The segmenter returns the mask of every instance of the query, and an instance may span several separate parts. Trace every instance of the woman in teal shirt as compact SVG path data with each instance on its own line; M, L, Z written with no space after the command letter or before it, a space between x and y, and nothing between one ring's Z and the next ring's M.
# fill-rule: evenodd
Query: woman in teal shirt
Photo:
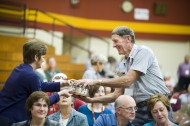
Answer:
M161 94L158 94L151 96L147 102L148 107L148 111L149 115L153 117L154 121L149 123L144 124L143 126L177 126L179 125L175 124L169 120L168 115L168 114L170 110L170 103L168 99L165 95Z

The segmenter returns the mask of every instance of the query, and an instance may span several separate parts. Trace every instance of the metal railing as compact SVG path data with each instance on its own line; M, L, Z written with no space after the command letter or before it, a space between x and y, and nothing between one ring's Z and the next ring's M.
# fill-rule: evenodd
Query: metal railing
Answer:
M107 51L106 53L108 57L109 53L110 42L103 38L88 32L82 29L77 28L71 25L67 22L52 15L44 11L30 8L29 10L28 8L29 14L28 16L34 16L33 19L34 19L33 21L29 21L30 24L33 24L33 26L30 25L30 26L27 25L27 27L33 27L34 28L34 32L33 34L35 39L36 33L36 29L43 29L45 31L49 32L49 30L53 32L51 32L52 38L52 44L51 42L52 46L54 42L53 38L55 37L59 37L54 34L54 33L56 30L56 26L55 22L59 22L65 29L69 29L69 36L70 35L69 39L65 40L65 41L69 43L71 47L69 48L72 48L72 46L76 47L90 54L90 51L89 46L92 41L91 39L92 37L97 39L101 41L103 43L107 44ZM81 36L84 36L88 38L88 48L84 48L83 46L78 45L75 43L74 42L74 38L75 34L74 31L78 32L78 33L83 35ZM50 26L48 29L44 27L42 26L44 25L40 25L40 22L38 20L38 15L40 14L44 15L46 16L52 20L52 22L47 24ZM33 13L31 14L30 15L30 10ZM64 34L64 29L63 32ZM68 30L66 30L67 31L68 33ZM60 25L59 26L60 28Z
M25 32L26 23L25 25L26 18L25 15L26 9L26 5L21 3L13 2L15 1L5 0L1 0L0 5L0 23L1 27L0 32L15 34L23 34L24 36ZM21 30L5 30L7 29L2 27L4 26L6 26L17 28L21 28Z
M1 33L7 33L21 35L26 35L26 29L30 28L34 29L32 34L35 39L36 35L36 31L39 29L44 31L48 33L52 38L51 42L52 46L54 42L54 37L58 38L60 37L55 34L53 34L57 31L58 31L56 27L62 27L61 31L65 34L66 32L69 37L64 41L70 44L70 48L75 47L81 50L86 52L89 56L90 54L90 45L92 42L92 38L96 38L97 39L101 42L106 44L107 46L106 54L109 55L110 42L103 38L88 32L88 31L78 28L75 27L71 25L67 22L52 15L51 14L41 10L33 9L31 8L26 10L26 5L22 3L15 2L10 0L2 0L0 4L0 24L2 27L0 30ZM88 39L88 44L86 48L83 46L76 44L74 38L79 34L84 37ZM51 22L45 23L42 23L38 20L39 14L47 17L50 18ZM33 20L27 20L32 16L33 16ZM58 23L62 25L57 25L56 22L60 22ZM12 27L10 29L6 27ZM21 31L18 31L20 27ZM4 25L5 27L3 30ZM15 28L15 30L12 29Z

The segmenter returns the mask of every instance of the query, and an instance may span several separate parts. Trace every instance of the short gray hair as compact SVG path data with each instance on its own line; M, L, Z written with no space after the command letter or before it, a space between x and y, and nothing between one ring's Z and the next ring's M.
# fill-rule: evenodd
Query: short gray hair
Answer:
M92 65L96 65L97 61L98 62L105 64L107 62L107 58L103 55L99 54L94 54L91 58L91 63Z
M116 27L112 32L112 36L113 35L115 34L120 36L123 37L126 35L130 35L131 39L131 42L134 43L135 43L135 35L133 30L126 26L120 26Z

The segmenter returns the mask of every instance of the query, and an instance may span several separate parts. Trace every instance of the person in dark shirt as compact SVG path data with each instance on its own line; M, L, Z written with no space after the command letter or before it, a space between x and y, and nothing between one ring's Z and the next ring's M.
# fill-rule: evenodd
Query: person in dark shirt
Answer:
M175 91L180 91L185 90L187 91L188 86L190 83L190 62L189 64L190 56L188 55L187 54L184 58L184 62L179 65L178 68L177 72L178 78L178 84L175 89Z
M60 88L61 86L65 86L69 85L69 81L68 80L64 80L60 82L42 82L38 76L34 71L38 68L40 68L42 63L45 61L45 57L47 49L47 46L43 43L37 40L33 39L26 42L23 46L23 63L18 66L14 68L12 72L6 81L3 88L0 93L0 122L4 122L3 126L11 125L13 123L23 121L28 119L28 117L26 113L24 108L26 100L31 93L35 91L42 91L40 90L47 92L47 91L51 92L55 92L59 91L58 93L53 95L49 97L50 99L50 105L51 105L59 101L59 96L64 94L69 95L68 91L60 91Z

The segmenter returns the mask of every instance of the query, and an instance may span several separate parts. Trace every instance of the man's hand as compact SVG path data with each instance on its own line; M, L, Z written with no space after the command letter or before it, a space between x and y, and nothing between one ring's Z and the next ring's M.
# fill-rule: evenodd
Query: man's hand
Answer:
M72 96L81 100L87 103L93 103L93 98L88 97L84 96L77 95L73 93Z

